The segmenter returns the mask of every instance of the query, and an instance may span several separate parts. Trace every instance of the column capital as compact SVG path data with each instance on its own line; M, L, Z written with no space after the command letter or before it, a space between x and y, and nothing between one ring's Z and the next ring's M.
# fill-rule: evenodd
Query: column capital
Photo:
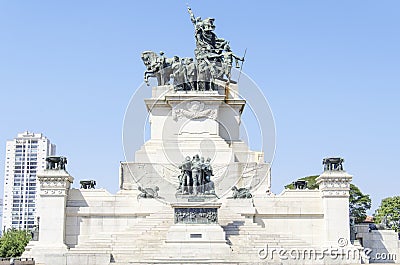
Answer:
M348 174L345 170L338 171L334 171L326 170L316 179L316 183L319 185L319 189L322 193L322 197L349 197L350 183L352 179L352 175Z
M45 170L37 174L37 178L39 182L40 188L40 196L67 196L69 190L74 179L66 170L48 169L50 170Z

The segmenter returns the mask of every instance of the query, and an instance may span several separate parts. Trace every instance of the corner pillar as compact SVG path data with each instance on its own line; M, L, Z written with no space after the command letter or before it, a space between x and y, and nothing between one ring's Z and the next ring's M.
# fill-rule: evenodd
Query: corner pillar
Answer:
M350 183L352 179L352 176L343 170L325 170L316 180L319 185L319 189L321 192L324 213L325 231L325 242L327 246L336 246L343 247L350 244L349 209L349 199Z
M40 191L39 190L38 213L40 218L39 233L39 243L42 245L65 246L65 232L66 206L67 198L72 181L73 183L73 178L66 170L46 170L43 172L38 174L37 178L39 183Z
M39 218L39 241L30 241L23 254L22 257L27 258L34 258L37 264L66 265L66 259L65 255L68 251L68 247L65 243L66 205L67 199L73 178L65 169L45 169L47 170L37 173L37 181L39 185L39 195L37 201L37 215Z

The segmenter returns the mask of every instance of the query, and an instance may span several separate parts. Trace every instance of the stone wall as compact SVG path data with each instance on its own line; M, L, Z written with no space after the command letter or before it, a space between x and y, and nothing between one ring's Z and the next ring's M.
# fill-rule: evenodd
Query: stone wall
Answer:
M369 258L369 263L400 263L400 253L399 249L400 245L399 236L394 230L369 230L368 224L360 224L356 226L356 239L360 241L361 245L365 248L366 253Z
M120 170L120 188L124 190L136 190L138 182L143 188L159 186L159 194L165 201L174 202L176 193L179 185L178 175L180 174L180 169L176 166L172 165L128 162L122 162ZM217 164L212 164L214 176L210 179L214 182L216 194L220 197L230 196L232 186L245 187L255 191L258 190L263 193L270 190L271 185L270 164L264 163L231 163L227 165Z

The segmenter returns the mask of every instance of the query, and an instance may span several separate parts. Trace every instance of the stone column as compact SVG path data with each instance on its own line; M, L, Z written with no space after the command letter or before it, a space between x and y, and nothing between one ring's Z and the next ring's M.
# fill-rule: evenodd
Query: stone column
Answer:
M349 213L349 197L350 183L353 177L344 170L325 170L317 179L317 183L321 192L324 212L325 230L325 238L324 240L327 246L338 246L342 247L347 246L350 242Z
M66 204L69 191L73 178L68 172L62 169L46 169L46 170L38 173L37 178L39 186L37 205L37 215L39 218L39 241L30 241L22 256L24 258L34 258L37 264L66 265L66 258L65 254L68 252L68 248L65 243Z
M40 218L39 233L39 245L47 245L58 248L66 248L65 241L66 204L67 198L72 181L73 183L73 178L66 170L49 169L37 174L40 189L39 191L38 210L38 214Z

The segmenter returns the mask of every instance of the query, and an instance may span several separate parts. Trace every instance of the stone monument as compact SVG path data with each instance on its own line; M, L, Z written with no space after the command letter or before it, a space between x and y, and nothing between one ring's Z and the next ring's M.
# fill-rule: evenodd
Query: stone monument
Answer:
M167 57L164 52L143 51L141 57L145 66L144 81L148 83L156 78L157 84L151 88L151 97L144 99L150 122L150 137L136 153L133 161L121 162L119 175L120 191L116 194L111 194L104 189L94 189L95 182L83 180L81 189L71 189L72 178L65 169L66 159L52 157L48 158L49 165L43 172L38 173L40 216L39 240L30 242L23 256L35 259L37 265L188 264L348 264L360 263L360 256L347 256L348 251L360 251L350 243L348 207L349 187L352 177L343 168L343 158L327 158L323 160L324 170L317 180L320 189L312 190L304 187L293 190L285 190L279 195L271 193L271 180L270 161L264 161L264 152L251 150L241 138L240 129L241 117L247 101L240 97L239 84L232 75L232 66L239 67L245 60L233 53L227 40L217 37L213 18L203 19L194 15L188 7L190 20L193 25L196 44L193 58L175 56ZM335 258L325 250L337 249ZM299 259L292 259L293 250Z

